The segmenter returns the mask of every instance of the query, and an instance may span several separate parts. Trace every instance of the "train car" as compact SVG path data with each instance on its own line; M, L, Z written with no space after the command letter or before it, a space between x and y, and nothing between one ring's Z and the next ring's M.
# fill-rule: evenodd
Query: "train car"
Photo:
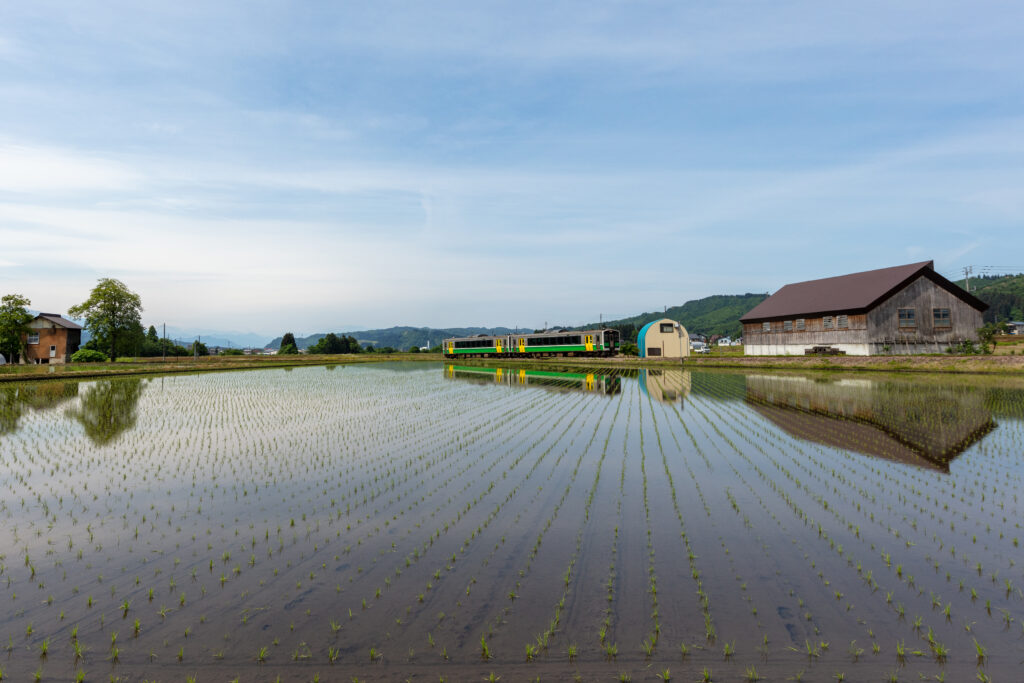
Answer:
M555 356L613 356L619 352L619 331L612 329L592 329L583 331L551 330L528 334L524 333L499 336L479 335L474 337L444 339L443 348L445 358L531 358Z

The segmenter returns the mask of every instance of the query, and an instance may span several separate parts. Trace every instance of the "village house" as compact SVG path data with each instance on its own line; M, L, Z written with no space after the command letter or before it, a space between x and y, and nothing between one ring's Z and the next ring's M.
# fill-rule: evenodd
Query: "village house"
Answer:
M932 261L917 263L786 285L741 318L744 328L745 355L802 355L810 353L838 353L852 355L939 353L964 341L975 341L987 305L936 272Z
M70 362L71 355L80 348L82 327L58 314L41 313L28 323L29 332L25 337L25 348L26 352L23 362L34 364L61 364Z

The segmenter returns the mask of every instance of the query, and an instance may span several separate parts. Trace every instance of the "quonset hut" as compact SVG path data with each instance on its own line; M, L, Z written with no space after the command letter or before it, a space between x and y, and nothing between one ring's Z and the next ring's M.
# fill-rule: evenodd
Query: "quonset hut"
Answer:
M637 336L638 351L641 358L655 357L676 358L684 358L690 355L689 336L685 328L678 322L665 318L648 323L642 327Z
M810 353L835 353L853 355L940 353L962 341L975 340L987 305L957 285L935 272L933 261L917 263L786 285L742 317L745 355L802 355Z

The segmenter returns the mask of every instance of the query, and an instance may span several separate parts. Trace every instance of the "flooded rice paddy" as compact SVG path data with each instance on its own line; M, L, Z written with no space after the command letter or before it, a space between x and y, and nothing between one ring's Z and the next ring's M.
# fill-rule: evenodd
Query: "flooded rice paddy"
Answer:
M552 372L529 369L390 364L107 380L0 385L0 667L4 680L168 681L531 680L685 680L745 681L1018 680L1024 654L1024 552L1020 549L1024 471L1024 394L1012 381L660 371Z

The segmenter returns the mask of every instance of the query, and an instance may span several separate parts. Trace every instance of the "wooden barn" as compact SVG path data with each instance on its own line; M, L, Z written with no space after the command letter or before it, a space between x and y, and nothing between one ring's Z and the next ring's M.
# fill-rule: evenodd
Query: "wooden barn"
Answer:
M41 313L28 324L30 331L25 340L26 355L24 362L35 364L60 364L70 362L70 357L80 347L82 327L58 314Z
M987 305L936 272L932 261L917 263L786 285L741 318L744 328L745 355L802 355L810 353L861 355L939 353L966 340L975 341Z

